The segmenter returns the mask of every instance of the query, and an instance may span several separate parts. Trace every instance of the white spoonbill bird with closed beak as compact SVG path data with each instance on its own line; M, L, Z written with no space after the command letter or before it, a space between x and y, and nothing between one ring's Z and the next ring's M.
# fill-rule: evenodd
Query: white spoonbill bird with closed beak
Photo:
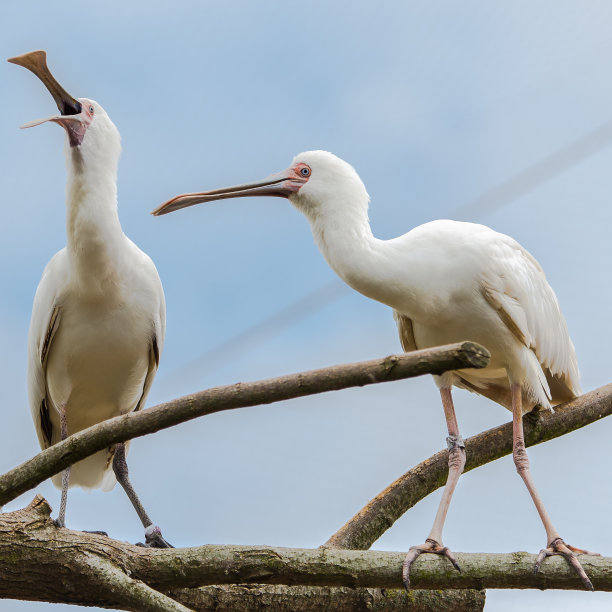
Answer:
M31 70L43 83L56 101L60 114L24 125L29 127L49 121L59 124L66 130L67 194L67 246L56 254L46 266L34 299L28 343L28 388L31 411L41 447L46 448L74 433L112 417L138 410L143 407L157 369L165 333L165 301L161 283L153 261L123 234L117 211L117 167L121 149L119 132L101 106L93 100L70 97L48 70L45 51L35 51L8 60ZM127 443L120 443L80 461L53 478L54 484L63 490L57 525L64 527L68 487L74 486L111 490L117 479L125 490L143 523L147 546L169 547L159 528L152 523L130 483L126 461Z
M411 547L403 567L404 583L408 589L411 565L422 552L445 555L459 570L453 555L442 543L442 531L450 501L465 463L464 444L458 429L451 393L453 385L479 393L503 405L513 412L513 455L516 468L528 489L546 530L547 544L536 559L536 572L547 555L562 554L579 574L586 588L593 588L578 559L577 554L595 554L566 545L553 525L538 494L530 474L523 433L522 415L537 406L547 408L580 395L579 374L575 352L555 295L537 261L513 239L482 225L444 220L432 221L390 241L374 238L368 220L369 195L354 168L328 151L312 151L299 154L288 169L259 182L205 192L180 195L159 206L152 214L160 215L202 202L248 196L283 196L308 218L317 245L330 266L352 288L393 308L403 349L407 351L468 340L482 343L491 353L490 365L482 370L459 370L436 376L448 429L449 475L431 532L423 545Z

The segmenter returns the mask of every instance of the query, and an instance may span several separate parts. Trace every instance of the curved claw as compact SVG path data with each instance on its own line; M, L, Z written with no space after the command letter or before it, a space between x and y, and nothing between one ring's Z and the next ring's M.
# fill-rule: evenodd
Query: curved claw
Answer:
M533 573L536 574L539 572L541 565L545 558L554 554L552 551L550 553L549 550L545 548L546 549L541 549L537 556L535 565L534 566Z
M404 586L406 590L410 590L410 571L411 567L415 560L424 552L415 546L410 548L408 553L405 558L402 568L402 577Z
M413 564L420 555L424 553L431 553L440 555L446 557L452 564L457 571L462 572L453 554L448 547L442 545L432 539L427 539L424 545L410 547L409 551L403 563L402 572L403 582L406 590L410 590L410 570Z
M578 559L578 554L585 554L597 556L601 556L600 554L591 552L568 545L559 537L551 542L549 547L542 549L539 553L534 568L534 575L539 572L541 565L545 558L556 555L560 555L564 557L570 565L577 573L586 589L594 591L593 585Z
M459 565L454 556L448 547L443 548L443 555L451 562L455 569L461 573L461 569Z

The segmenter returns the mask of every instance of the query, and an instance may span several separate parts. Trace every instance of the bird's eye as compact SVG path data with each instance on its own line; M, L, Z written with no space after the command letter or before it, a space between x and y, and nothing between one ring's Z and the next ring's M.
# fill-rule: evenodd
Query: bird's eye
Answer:
M89 107L89 111L92 115L94 112L94 108L91 104Z
M300 171L300 174L305 177L306 177L310 176L311 172L310 168L306 167L302 167Z

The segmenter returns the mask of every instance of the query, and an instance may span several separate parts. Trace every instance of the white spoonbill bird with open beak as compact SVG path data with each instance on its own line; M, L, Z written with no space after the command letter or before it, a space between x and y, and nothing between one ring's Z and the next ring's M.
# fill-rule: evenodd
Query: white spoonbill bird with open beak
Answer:
M30 407L41 447L46 448L71 434L115 416L138 410L143 407L157 369L165 333L165 301L161 283L153 261L123 234L117 211L117 167L121 149L119 132L101 106L93 100L72 98L48 71L45 51L35 51L8 60L29 69L44 83L57 104L60 114L22 126L29 127L49 121L59 124L66 130L67 194L67 246L56 254L45 268L34 299L28 343L28 387ZM126 461L127 443L121 443L84 459L53 478L54 484L63 490L57 525L64 527L67 491L70 486L111 490L117 479L125 490L143 523L147 545L159 547L170 547L149 518L129 481Z
M479 393L513 411L513 460L531 495L546 531L547 544L537 559L536 572L547 555L562 554L576 570L587 588L593 588L575 553L594 554L566 545L552 524L532 480L524 442L522 416L536 406L547 408L580 395L579 376L575 352L555 295L537 261L513 239L482 225L444 220L432 221L390 241L374 238L368 220L369 195L354 168L328 151L312 151L299 154L288 169L259 182L205 192L180 195L159 206L152 214L160 215L202 202L248 196L283 196L308 218L315 240L327 262L348 285L366 296L392 307L403 348L407 351L468 340L482 343L491 353L490 365L482 370L459 370L436 376L448 428L449 475L432 529L424 544L411 547L404 564L404 584L409 587L410 566L421 553L443 554L459 569L451 552L442 544L442 530L452 495L465 463L464 444L458 429L451 393L453 385Z

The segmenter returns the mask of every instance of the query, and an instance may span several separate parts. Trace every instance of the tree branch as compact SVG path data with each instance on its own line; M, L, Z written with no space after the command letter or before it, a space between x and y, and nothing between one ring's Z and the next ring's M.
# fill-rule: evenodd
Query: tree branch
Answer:
M139 580L133 579L114 565L111 560L93 555L88 555L84 565L89 567L94 574L99 585L108 591L126 609L141 612L191 612L191 608L186 607L172 598L153 589Z
M296 585L380 588L398 589L402 587L401 567L405 556L405 552L361 551L323 548L315 549L297 549L263 546L203 546L179 551L162 551L152 553L145 563L142 558L133 559L129 570L137 577L164 592L174 585L192 588L199 585L253 583ZM423 556L418 559L411 574L411 585L416 589L508 589L521 588L584 590L584 586L576 573L563 558L557 557L548 558L537 575L533 571L537 555L524 552L506 554L454 553L462 570L458 573L446 559L436 556ZM612 557L581 556L581 563L595 586L595 590L612 591Z
M424 461L404 474L373 499L328 540L324 546L336 548L367 550L401 516L419 501L446 483L448 472L448 450L443 450ZM554 439L612 414L612 384L608 384L555 408L555 412L534 411L524 417L526 445L530 446ZM465 440L467 458L465 468L466 472L512 453L512 423L510 422L476 435Z
M125 556L131 553L123 549L124 543L106 539L107 546L101 548L93 535L57 528L50 518L50 507L42 497L37 496L26 509L0 515L0 597L38 601L73 603L151 612L190 612L188 608L131 575Z
M45 450L0 477L0 507L68 466L113 444L149 434L198 417L225 410L271 403L318 393L430 374L439 374L452 369L487 366L490 355L486 349L471 341L374 360L336 366L249 383L242 383L214 388L173 400L146 410L113 418L81 431Z
M233 609L246 599L244 589L251 589L253 607L268 600L285 603L298 602L320 597L332 597L338 610L355 608L375 601L393 610L393 598L423 599L423 610L438 609L473 610L484 601L484 593L473 592L466 598L456 597L457 607L441 605L438 593L380 591L371 589L401 589L401 564L405 554L326 548L311 550L266 547L214 546L156 551L137 547L101 536L56 528L50 518L50 507L38 496L27 509L0 515L0 597L93 605L136 610L162 610L207 609L213 604ZM73 436L0 477L0 504L5 502L67 466L113 443L147 434L205 414L321 392L466 367L483 367L489 358L485 350L471 342L372 361L346 365L256 382L217 388L175 400L146 411L112 419ZM539 576L531 574L536 556L525 553L493 555L457 553L463 571L460 575L444 559L421 557L415 565L411 582L416 589L544 588L581 589L581 583L563 559L547 559ZM331 546L368 547L407 509L444 483L447 475L447 452L443 450L397 480L329 540ZM525 431L528 445L550 440L612 413L612 383L557 408L557 413L527 415ZM467 469L472 469L511 452L510 423L467 439ZM582 557L583 565L598 590L612 591L612 558ZM238 582L249 585L224 587ZM452 590L443 595L453 599Z
M220 585L190 589L180 589L167 593L171 596L196 611L235 612L274 611L309 612L327 610L339 612L423 612L482 612L485 604L485 591L448 589L443 591L425 591L421 590L408 592L403 589L385 589L334 587L316 587L255 584L257 585Z
M181 597L186 605L191 605L182 589L196 589L201 586L231 584L262 584L313 587L333 587L398 589L402 587L401 567L405 553L332 549L294 549L264 546L205 546L182 549L149 549L117 541L104 536L57 528L50 518L50 507L38 495L26 509L0 515L0 597L117 607L140 610L181 610L180 604L161 599L172 595ZM557 557L546 559L538 576L532 573L536 555L519 552L508 554L455 554L463 572L457 572L446 559L426 555L418 559L411 574L411 581L416 589L551 588L564 589L583 589L582 582L565 560ZM583 556L581 560L597 591L612 591L612 558ZM112 573L101 576L99 569L112 567ZM194 601L198 593L191 592Z

